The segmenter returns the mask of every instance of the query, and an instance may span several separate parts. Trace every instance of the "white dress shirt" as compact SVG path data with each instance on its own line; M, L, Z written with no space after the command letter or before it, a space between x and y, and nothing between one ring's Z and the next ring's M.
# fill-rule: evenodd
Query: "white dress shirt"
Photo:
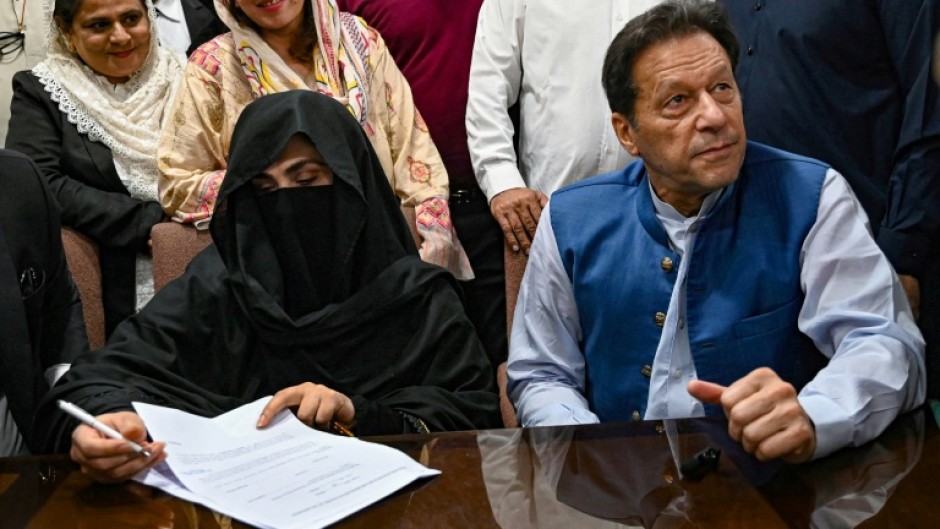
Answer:
M805 297L798 319L799 328L830 361L798 394L801 405L815 425L817 440L815 457L826 455L843 446L861 444L879 435L898 413L922 404L925 395L924 344L897 276L871 237L864 211L842 176L830 169L823 184L816 221L802 244L800 281ZM511 397L525 426L598 422L584 397L585 377L584 356L579 346L582 334L571 283L562 264L551 223L549 203L540 222L518 298L510 343L508 371ZM686 219L653 195L656 213L675 251L683 256L652 369L646 419L696 417L704 415L703 406L687 392L686 385L696 375L685 320L685 280L698 225L705 220L717 193L711 196L698 216Z
M181 0L155 0L154 4L157 14L156 22L161 46L184 56L191 44L191 39L181 2Z
M620 146L611 126L611 114L601 83L603 58L612 39L630 19L661 2L653 0L485 0L480 11L471 67L466 123L470 156L478 182L489 201L497 194L510 188L527 187L548 194L585 176L611 171L624 166L633 159ZM506 110L518 101L520 105L519 155L518 164L513 144L513 125Z

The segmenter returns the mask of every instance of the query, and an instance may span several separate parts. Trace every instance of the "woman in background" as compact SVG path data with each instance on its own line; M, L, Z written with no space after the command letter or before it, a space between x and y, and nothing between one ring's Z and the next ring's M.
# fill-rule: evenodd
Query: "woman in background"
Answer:
M414 104L410 90L379 35L354 16L339 11L334 0L287 0L263 6L252 0L215 0L217 13L231 31L203 45L192 54L186 68L179 98L160 145L161 199L166 211L179 221L199 224L209 219L225 172L234 124L246 104L263 95L298 89L312 90L338 99L364 128L384 172L403 205L416 207L416 229L423 239L420 254L424 260L445 267L461 279L473 278L470 265L453 229L449 211L447 173L425 125Z
M157 198L157 145L162 127L182 72L181 59L159 46L154 30L155 15L150 0L48 0L44 5L46 59L30 71L18 72L13 78L14 90L6 147L29 155L40 168L62 210L61 223L91 237L100 247L106 331L109 335L117 324L151 299L153 287L148 245L151 227L165 217Z

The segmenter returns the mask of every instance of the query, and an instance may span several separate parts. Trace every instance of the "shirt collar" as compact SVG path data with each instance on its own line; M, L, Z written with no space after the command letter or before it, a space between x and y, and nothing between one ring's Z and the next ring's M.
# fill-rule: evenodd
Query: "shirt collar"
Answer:
M158 17L161 17L175 23L179 23L183 21L183 15L180 0L157 0L153 3Z
M655 192L652 186L651 180L647 177L649 189L653 202L654 209L657 215L670 220L686 223L705 217L722 195L723 191L729 187L722 188L713 192L706 196L698 213L691 217L686 217L679 212L671 205L661 200Z

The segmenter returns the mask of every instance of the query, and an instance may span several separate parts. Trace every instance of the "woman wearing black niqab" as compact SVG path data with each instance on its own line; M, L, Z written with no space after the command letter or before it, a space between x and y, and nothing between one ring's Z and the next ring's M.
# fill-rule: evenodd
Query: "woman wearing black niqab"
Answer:
M162 445L154 444L155 456L148 461L81 426L71 442L77 423L55 410L55 399L66 399L107 420L130 439L144 441L147 435L139 417L130 412L132 401L150 402L206 416L216 415L270 394L276 394L264 415L294 405L301 420L323 426L325 418L353 424L356 435L369 435L482 428L499 426L498 402L492 372L473 329L462 310L454 278L443 269L421 262L397 201L363 131L340 102L310 91L292 91L262 97L247 107L235 128L229 165L210 228L215 245L198 255L181 278L163 288L145 309L119 326L106 347L79 358L42 404L37 417L37 434L49 451L67 451L94 476L105 481L121 480L162 459ZM93 442L92 450L78 441Z

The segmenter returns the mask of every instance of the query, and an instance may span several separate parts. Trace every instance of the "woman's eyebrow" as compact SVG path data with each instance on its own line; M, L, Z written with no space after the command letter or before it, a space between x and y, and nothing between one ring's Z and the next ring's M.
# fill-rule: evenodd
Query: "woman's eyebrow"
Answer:
M306 166L311 164L326 167L325 163L312 158L305 158L291 164L285 169L285 173L293 173L297 172L302 169Z

